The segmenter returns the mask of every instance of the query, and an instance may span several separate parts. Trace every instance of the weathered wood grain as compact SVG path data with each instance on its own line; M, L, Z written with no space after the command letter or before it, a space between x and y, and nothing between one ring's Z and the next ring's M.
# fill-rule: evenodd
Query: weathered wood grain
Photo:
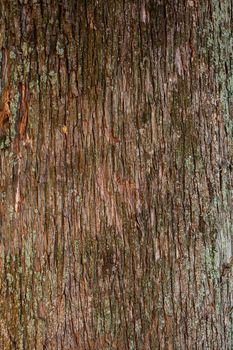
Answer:
M160 0L65 0L1 0L0 5L0 191L0 349L87 349L91 350L136 349L232 349L232 339L232 108L233 85L232 64L232 22L233 4L231 0L176 0L172 1Z

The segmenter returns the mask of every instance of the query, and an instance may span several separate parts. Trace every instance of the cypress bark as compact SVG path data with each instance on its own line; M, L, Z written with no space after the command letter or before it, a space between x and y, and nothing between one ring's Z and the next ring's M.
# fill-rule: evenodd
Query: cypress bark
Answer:
M86 349L90 350L137 349L232 349L232 344L232 149L233 76L232 71L232 24L233 4L231 0L114 0L17 0L1 0L0 8L0 226L0 349Z

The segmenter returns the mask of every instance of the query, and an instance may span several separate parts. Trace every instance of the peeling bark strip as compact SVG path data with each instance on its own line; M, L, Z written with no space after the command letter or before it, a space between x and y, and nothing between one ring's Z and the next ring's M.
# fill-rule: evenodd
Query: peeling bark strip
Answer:
M10 113L9 104L10 101L9 96L9 88L5 88L2 93L1 97L0 110L0 128L2 128L8 121L10 117Z
M28 114L29 110L28 103L28 90L27 86L24 85L26 84L20 84L20 99L19 118L19 132L20 140L21 140L25 137L26 133L26 130L28 122Z
M232 261L232 168L233 154L232 135L233 91L232 22L233 4L231 0L182 1L150 0L67 0L53 1L1 0L0 5L0 314L0 349L97 350L217 349L232 350Z

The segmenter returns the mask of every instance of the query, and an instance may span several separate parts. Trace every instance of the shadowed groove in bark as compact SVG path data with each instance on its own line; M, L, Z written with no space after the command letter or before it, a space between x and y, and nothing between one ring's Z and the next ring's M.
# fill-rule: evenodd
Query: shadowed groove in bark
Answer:
M0 254L0 349L7 349L204 349L231 349L232 343L232 115L232 0L184 1L123 0L53 1L2 0L0 4L1 91L0 116L0 223L1 231Z

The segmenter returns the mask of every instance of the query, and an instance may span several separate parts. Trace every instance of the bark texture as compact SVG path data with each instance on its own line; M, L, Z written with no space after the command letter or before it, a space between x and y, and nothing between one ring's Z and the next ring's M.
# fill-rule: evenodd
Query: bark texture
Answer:
M233 4L232 0L85 0L1 0L0 5L0 237L0 349L114 350L199 349L232 349L232 173L233 149L232 145L233 81L232 32Z

